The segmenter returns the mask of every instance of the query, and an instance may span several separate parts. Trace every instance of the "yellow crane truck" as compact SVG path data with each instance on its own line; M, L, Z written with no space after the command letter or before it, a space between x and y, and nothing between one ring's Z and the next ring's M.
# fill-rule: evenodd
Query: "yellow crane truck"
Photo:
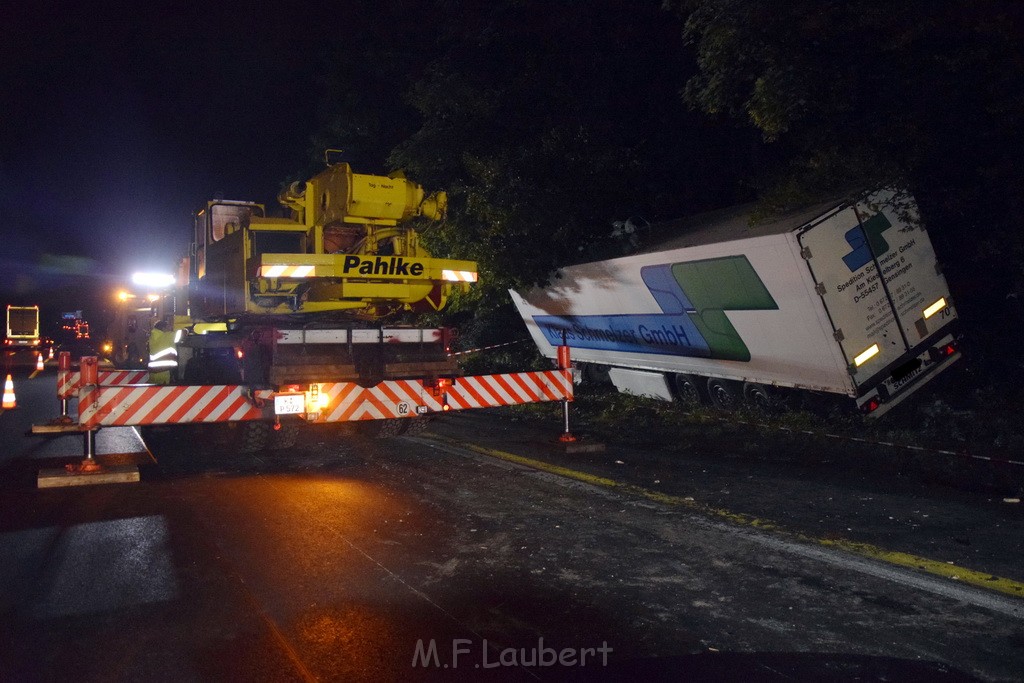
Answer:
M390 176L356 174L347 163L336 163L304 183L293 183L277 197L290 216L269 217L260 203L213 200L197 215L187 274L187 301L176 300L175 330L186 330L178 345L179 363L178 380L187 383L243 383L256 386L279 386L314 382L354 381L368 386L386 379L450 376L458 371L446 354L447 332L389 325L407 314L441 309L452 291L478 279L475 262L430 257L420 242L415 223L442 220L447 205L444 192L427 194L421 186L397 174Z
M86 433L86 454L91 453L94 433L105 426L225 425L235 430L233 441L242 451L289 447L301 423L329 424L359 422L381 437L420 430L430 415L448 411L572 399L572 377L567 353L556 370L465 376L449 354L450 330L409 324L417 313L441 310L452 293L478 280L475 262L432 257L421 244L416 228L445 217L446 194L429 192L399 174L388 176L356 174L347 163L334 163L308 181L289 185L278 197L288 216L271 216L257 202L214 200L196 215L194 239L176 277L136 279L141 288L173 286L168 292L121 292L121 313L111 332L114 360L123 367L138 366L142 340L148 337L149 382L138 384L137 373L100 370L95 358L84 358L76 373L59 358L58 397L78 397L78 418L66 428Z

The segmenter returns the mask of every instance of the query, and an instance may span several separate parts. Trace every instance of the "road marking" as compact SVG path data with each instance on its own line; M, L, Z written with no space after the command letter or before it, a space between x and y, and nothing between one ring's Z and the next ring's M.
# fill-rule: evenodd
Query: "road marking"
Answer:
M915 580L895 577L891 571L872 569L864 562L857 563L857 569L879 577L903 582L927 590L1019 617L1024 616L1024 604L983 598L991 596L965 596L965 584L1019 598L1024 596L1024 583L957 565L844 539L821 538L788 530L772 521L700 503L690 498L665 493L506 452L456 440L433 433L424 435L427 439L561 477L578 481L604 489L611 489L627 495L646 499L666 506L682 508L718 518L732 524L782 535L791 540L776 539L777 543L769 543L798 553L835 563L834 559L806 544L812 544L829 549L838 549L857 556L958 582L954 584Z

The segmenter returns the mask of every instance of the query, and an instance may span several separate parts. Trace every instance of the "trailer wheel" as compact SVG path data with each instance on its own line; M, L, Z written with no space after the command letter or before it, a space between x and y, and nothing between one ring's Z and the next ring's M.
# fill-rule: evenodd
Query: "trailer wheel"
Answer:
M779 405L778 398L771 388L765 385L756 383L745 383L743 387L743 397L747 404L753 408L756 412L766 415L773 414L778 411Z
M687 374L675 374L672 379L676 395L680 403L688 407L698 406L704 404L704 397L700 387L701 382L695 376Z
M719 378L710 378L707 382L707 390L710 401L713 406L721 410L728 411L734 410L738 407L739 401L739 395L733 383L727 380Z
M240 453L253 453L265 450L268 444L272 430L270 422L261 421L246 421L240 423L241 434L237 443L237 451Z

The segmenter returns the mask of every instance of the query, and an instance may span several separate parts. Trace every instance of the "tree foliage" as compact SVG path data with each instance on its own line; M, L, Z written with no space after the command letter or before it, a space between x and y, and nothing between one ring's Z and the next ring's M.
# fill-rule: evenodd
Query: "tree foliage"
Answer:
M1014 241L1022 218L1020 149L1024 148L1024 3L996 0L967 3L927 0L881 3L870 0L794 0L782 3L765 0L665 0L686 19L685 38L695 47L699 73L689 78L684 95L691 104L710 114L722 113L749 123L782 150L786 163L778 165L766 187L781 201L838 189L895 183L915 192L926 217L950 252L953 242L972 232L975 260L986 260L989 240ZM1021 291L1020 270L1004 263L1005 288Z
M618 253L622 243L611 236L614 222L635 217L638 223L673 217L730 202L744 191L735 184L742 164L732 146L735 129L707 122L681 102L679 94L693 63L679 39L682 23L661 9L657 1L603 0L583 4L569 0L497 0L491 3L445 0L414 20L433 42L419 44L417 55L405 60L418 65L408 79L393 78L394 85L410 84L399 106L379 92L372 98L356 95L340 108L327 137L346 138L360 147L369 136L395 143L387 162L429 187L448 191L450 212L445 224L426 237L435 252L478 260L483 277L472 302L507 298L504 289L545 282L559 266ZM415 111L419 126L409 134L392 120L392 111ZM391 44L392 54L408 53L412 46ZM350 63L336 68L342 73L354 70ZM388 114L374 114L385 101ZM351 86L359 78L342 77Z

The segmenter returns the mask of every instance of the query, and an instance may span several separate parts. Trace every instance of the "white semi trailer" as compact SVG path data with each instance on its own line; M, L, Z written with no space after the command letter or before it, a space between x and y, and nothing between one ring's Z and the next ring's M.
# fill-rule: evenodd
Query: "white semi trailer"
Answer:
M618 390L672 400L707 401L727 409L744 399L756 403L774 403L784 388L850 396L864 413L879 417L951 365L961 356L951 326L958 317L932 245L910 196L885 190L846 201L831 201L752 225L749 205L651 228L657 245L634 255L564 268L550 286L511 296L542 354L553 359L564 338L577 365L605 366Z

